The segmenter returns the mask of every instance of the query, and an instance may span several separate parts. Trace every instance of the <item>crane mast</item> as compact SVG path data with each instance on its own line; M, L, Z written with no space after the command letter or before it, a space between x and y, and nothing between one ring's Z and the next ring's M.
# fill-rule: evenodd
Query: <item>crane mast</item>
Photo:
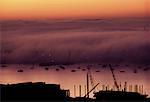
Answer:
M88 69L88 73L90 80L92 88L96 85L94 85L94 80L92 76L91 71L92 70ZM95 88L93 91L95 92Z
M93 91L95 94L95 89L99 84L99 83L95 85L94 84L94 80L91 73L90 68L88 68L87 77L87 94L83 97L85 97L89 98L89 94ZM93 89L89 90L89 78L91 83L92 88Z
M109 65L110 69L114 80L114 84L116 87L119 92L119 87L114 73L114 69L112 67L110 63Z

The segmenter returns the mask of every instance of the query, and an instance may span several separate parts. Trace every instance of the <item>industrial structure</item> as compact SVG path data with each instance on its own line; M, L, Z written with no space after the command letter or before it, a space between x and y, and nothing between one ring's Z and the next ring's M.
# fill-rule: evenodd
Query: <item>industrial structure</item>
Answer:
M125 82L122 85L121 81L118 85L116 74L115 76L114 68L110 64L106 66L109 67L113 78L114 84L112 87L109 85L104 85L101 83L96 83L95 85L94 79L92 75L90 67L87 67L86 81L86 85L84 85L84 96L82 93L82 87L83 86L79 85L79 97L76 93L77 86L75 84L74 87L74 97L71 97L70 94L70 90L62 90L60 87L60 85L54 84L48 84L41 82L32 83L32 82L23 83L13 84L9 84L3 85L5 84L0 84L1 94L1 99L3 102L14 101L43 101L49 101L56 102L54 101L67 102L111 102L136 102L148 102L150 101L146 94L144 91L143 85L134 85L134 86ZM102 86L102 89L98 90L95 89L99 86ZM94 95L92 99L90 96L90 94L93 92ZM90 86L91 84L91 88Z
M96 92L95 90L96 88L100 83L94 84L94 78L92 76L90 68L86 68L88 69L86 77L87 82L86 85L85 92L85 96L83 97L81 97L81 86L79 86L79 97L76 97L75 95L75 99L73 100L80 101L78 100L82 101L84 100L89 101L93 101L94 100L94 102L111 102L109 101L114 102L148 102L147 96L149 96L145 94L147 93L144 93L143 85L127 85L129 84L127 82L124 82L123 86L122 83L118 84L116 76L114 70L111 65L110 63L108 66L109 67L113 78L114 84L112 87L109 85L102 85L102 89L100 89L100 90ZM94 96L93 100L90 97L89 99L89 95L92 91L94 95ZM76 95L76 88L74 85L74 94ZM89 89L89 86L91 82L92 89Z
M28 83L23 83L3 85L2 84L0 85L1 91L2 95L1 93L1 98L2 102L4 101L5 102L12 102L12 101L14 102L19 101L17 102L26 101L50 101L48 100L55 101L64 101L69 99L70 95L70 91L68 90L64 90L60 89L60 85L52 84L46 84L42 82L33 83L31 82L26 82Z

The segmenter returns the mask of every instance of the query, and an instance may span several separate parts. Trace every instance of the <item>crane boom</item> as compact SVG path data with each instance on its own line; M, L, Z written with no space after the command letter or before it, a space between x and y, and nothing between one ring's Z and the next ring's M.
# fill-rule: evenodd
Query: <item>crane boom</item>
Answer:
M92 87L93 89L94 85L94 80L91 73L90 69L88 69L88 73ZM95 88L94 91L95 93Z
M89 95L99 84L99 83L95 85L84 97L89 96Z
M119 92L119 87L117 83L116 76L115 78L114 70L111 65L110 63L109 66L114 80L114 84Z
M89 94L93 91L95 94L95 89L99 84L99 83L95 85L94 84L94 80L92 76L90 68L88 66L87 79L87 95L86 93L84 97L89 98ZM92 88L89 92L89 80L89 78L92 86Z

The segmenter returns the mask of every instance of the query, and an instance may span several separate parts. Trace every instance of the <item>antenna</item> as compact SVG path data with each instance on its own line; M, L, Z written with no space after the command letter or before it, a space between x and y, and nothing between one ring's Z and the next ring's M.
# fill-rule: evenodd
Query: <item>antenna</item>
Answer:
M74 85L74 97L76 97L76 85Z
M89 97L89 93L88 95L89 89L89 81L88 72L87 75L87 95L84 96L86 97L87 96L88 99Z
M81 85L79 85L79 97L81 97Z

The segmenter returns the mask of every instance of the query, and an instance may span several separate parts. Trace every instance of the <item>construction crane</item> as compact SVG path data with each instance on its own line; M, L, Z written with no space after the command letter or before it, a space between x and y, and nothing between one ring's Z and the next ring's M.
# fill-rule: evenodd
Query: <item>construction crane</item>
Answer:
M114 80L114 84L119 92L119 85L117 83L116 76L115 78L114 70L111 65L110 63L109 66Z
M90 80L92 88L96 85L94 85L94 80L92 76L91 71L92 70L88 69L88 73ZM95 92L95 88L93 91Z
M89 91L87 93L84 97L90 98L89 97L89 94L99 85L99 83L97 84ZM87 96L88 96L88 97L87 97Z
M89 98L89 94L93 91L93 93L95 93L95 89L99 85L99 83L95 85L94 85L94 80L91 73L91 71L90 68L88 68L88 72L87 72L87 94L84 97L86 97ZM89 78L90 78L90 82L91 82L92 89L89 91ZM94 91L93 90L94 90Z

